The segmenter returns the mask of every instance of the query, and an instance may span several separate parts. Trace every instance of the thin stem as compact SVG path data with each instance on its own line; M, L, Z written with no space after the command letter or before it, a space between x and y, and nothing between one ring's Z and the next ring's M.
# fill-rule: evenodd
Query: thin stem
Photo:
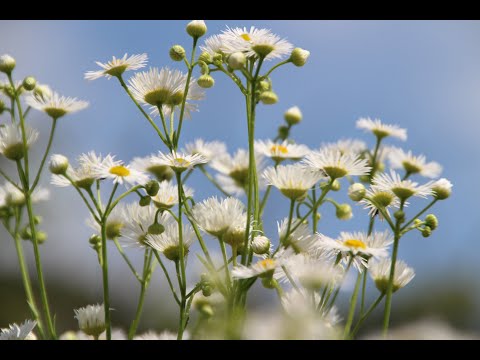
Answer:
M16 188L21 191L23 191L23 189L14 182L1 168L0 170L0 175L1 175L10 183Z
M230 282L231 276L230 278L230 273L228 265L228 261L225 244L221 239L218 239L221 250L225 268L225 272L226 278L225 280L228 287L231 288L231 284Z
M143 281L142 279L131 262L128 257L123 250L123 249L119 243L117 238L114 238L113 240L119 252L127 264L133 274L140 283L144 282Z
M168 146L167 142L165 138L158 127L155 123L151 118L139 104L135 98L133 96L124 81L121 75L117 77L121 85L124 89L128 95L135 104L140 111L149 122L155 130L164 144Z
M380 294L376 301L374 302L366 312L365 314L361 316L361 317L355 326L351 334L351 337L354 337L357 333L364 321L369 317L371 313L378 305L384 297L385 295L385 293L381 293L383 294Z
M408 226L414 222L414 220L418 218L435 204L438 200L436 197L432 202L417 214L400 229L400 232L403 232Z
M300 289L290 274L285 265L283 265L281 266L286 276L292 285L294 289L300 292Z
M288 59L281 62L280 62L272 67L266 74L261 77L261 79L265 79L266 78L277 68L281 66L290 62L290 60Z
M162 261L160 256L157 250L153 249L153 252L164 273L171 291L174 298L177 304L180 305L180 301L176 292L174 288L173 284L166 268Z
M262 215L268 199L271 191L272 185L268 185L263 197L263 198L260 205L260 216Z
M365 302L366 290L367 276L368 268L364 268L364 270L362 276L363 277L362 284L361 302L360 309L360 316L362 316L365 308Z
M290 235L290 233L293 217L295 203L295 199L291 199L290 204L287 228L284 236L283 239L281 239L284 244L284 245L288 245L288 239Z
M30 187L30 192L32 193L36 187L40 179L43 168L47 158L50 151L56 129L57 119L53 118L52 119L52 124L46 149L41 161L38 171L33 183Z
M103 218L101 226L102 250L102 264L103 286L104 308L105 313L106 335L106 339L111 341L111 330L110 307L109 291L108 270L107 248L106 225L106 220Z
M165 117L163 111L163 107L162 105L158 105L157 108L161 119L164 132L165 135L167 140L167 146L171 151L173 147L172 140L168 135L168 132Z
M376 143L374 151L372 158L372 169L370 173L370 179L372 179L373 178L378 167L376 162L378 155L378 151L380 147L381 142L383 138L381 137L377 137L376 139Z
M122 194L111 203L111 206L107 206L105 212L107 214L109 214L116 206L121 200L130 194L143 187L142 185L136 185L128 190ZM111 197L109 200L109 205L111 201ZM118 184L119 183L115 184L118 185Z
M143 278L140 280L141 286L140 294L134 319L130 327L128 335L128 340L132 340L137 330L141 315L143 307L145 297L146 293L146 289L148 285L147 281L149 274L150 268L151 252L146 248L144 256L144 261Z
M178 223L179 245L179 260L176 264L180 263L181 279L179 277L179 282L181 295L180 314L180 323L177 340L181 340L183 336L184 326L185 309L186 295L186 280L185 257L185 250L183 242L183 238L182 211L182 198L183 190L181 176L181 172L176 172L178 195L179 202L178 205ZM178 275L178 268L177 273Z
M221 186L215 179L205 168L203 165L198 165L200 166L197 166L200 170L207 178L207 179L211 181L214 186L226 196L229 197L232 196L224 190Z
M316 233L317 231L317 209L316 207L312 209L312 229L313 233ZM314 185L312 188L312 204L316 204L316 189Z
M349 334L353 320L355 312L356 305L362 276L360 272L357 277L357 279L354 290L350 302L350 306L347 320L344 331L344 339L348 339Z
M95 212L89 203L85 196L82 192L75 184L71 178L67 174L63 175L67 178L78 193L84 202L87 207L89 211L97 222L98 223L102 222L101 221L99 217L95 214ZM102 215L100 214L99 214L100 216Z

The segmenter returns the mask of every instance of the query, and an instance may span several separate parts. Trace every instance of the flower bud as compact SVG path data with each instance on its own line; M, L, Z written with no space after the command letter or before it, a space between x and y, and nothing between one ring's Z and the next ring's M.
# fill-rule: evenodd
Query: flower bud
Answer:
M156 196L159 190L159 184L158 182L154 180L150 180L150 181L146 183L144 187L145 189L145 190L149 196Z
M295 125L301 122L303 117L301 112L299 108L296 106L289 108L284 114L284 118L286 122L290 125Z
M253 239L252 244L252 249L255 254L261 255L269 253L271 244L270 240L267 237L263 236L257 236Z
M41 224L43 220L43 218L41 216L37 215L35 216L34 217L34 223L37 225Z
M222 55L217 53L213 57L213 61L212 59L213 64L217 66L221 66L222 65L222 61L223 61Z
M433 196L439 200L443 200L448 198L451 194L451 189L453 185L452 185L450 181L444 178L438 180L432 185L433 195Z
M278 284L276 280L271 277L265 277L261 279L262 284L265 288L270 289L275 289Z
M342 204L336 207L336 215L338 219L343 220L349 220L353 215L351 206L348 204Z
M204 21L202 20L193 20L187 25L186 30L188 34L194 38L198 38L204 35L207 31L207 27Z
M36 97L41 97L39 98L45 99L51 96L52 94L52 90L46 85L41 85L37 83L37 84L33 92Z
M262 80L258 85L260 91L266 91L271 90L271 84L270 82L266 80Z
M422 236L425 237L425 238L430 236L432 232L432 230L429 226L425 226L423 230L422 231Z
M151 202L151 198L148 196L144 196L142 197L141 197L139 201L139 205L142 207L149 206Z
M341 186L340 182L336 179L332 182L331 186L331 190L334 191L339 191L341 187Z
M366 194L366 190L364 185L360 183L355 183L351 185L350 185L348 189L348 195L352 201L356 201L356 202L360 201L364 198Z
M235 52L228 57L228 65L234 70L239 70L243 68L245 66L246 62L246 57L244 53L242 52Z
M15 59L11 56L7 54L3 54L5 55L0 56L0 72L2 72L8 75L9 74L11 74L12 70L15 68L16 64L16 63Z
M423 224L423 221L419 220L421 219L416 218L413 223L415 227L417 227Z
M202 287L202 295L206 297L210 296L212 293L212 287L208 285L206 285Z
M100 242L102 241L100 236L96 234L93 234L89 239L89 243L93 246L95 246L102 243Z
M43 231L37 231L36 234L37 243L40 244L42 244L46 241L47 237L47 233Z
M25 90L30 91L34 90L36 86L36 80L34 77L30 76L24 78L22 85Z
M425 219L425 223L427 226L431 228L431 230L435 230L438 226L438 221L437 217L433 214L428 214Z
M51 156L49 167L50 171L54 174L58 175L65 174L69 166L69 162L68 158L62 155L58 154L55 154Z
M278 96L272 91L265 91L260 94L259 98L262 103L268 105L274 104L278 102Z
M290 58L290 60L295 66L300 67L304 66L307 60L310 55L310 52L306 50L299 48L295 48L292 52Z
M210 53L206 52L202 52L199 57L198 60L198 61L202 61L206 63L206 64L210 64L213 60L213 59Z
M165 228L162 224L158 223L154 223L148 227L148 232L149 234L158 235L162 234L165 230Z
M278 129L278 135L280 139L284 140L288 138L290 129L286 126L280 126Z
M170 58L174 61L182 61L185 57L186 53L184 48L180 45L175 45L171 47L169 51Z
M210 88L214 85L215 81L210 75L206 74L205 74L203 75L202 75L198 78L197 83L200 87L205 88Z

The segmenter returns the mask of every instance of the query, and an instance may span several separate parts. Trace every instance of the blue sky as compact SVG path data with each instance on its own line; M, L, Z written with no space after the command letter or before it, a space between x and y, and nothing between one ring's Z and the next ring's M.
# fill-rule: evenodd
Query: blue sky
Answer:
M273 106L260 106L257 118L257 138L274 137L284 111L296 104L303 110L304 122L293 130L294 139L315 149L323 142L350 137L358 137L372 143L373 138L355 129L355 121L362 116L378 117L388 123L395 123L408 129L408 140L405 144L392 139L390 143L423 154L445 166L443 174L454 183L453 198L439 204L434 211L440 221L440 227L431 238L425 239L418 234L406 236L401 245L400 256L417 270L416 288L421 289L422 281L437 274L455 273L459 276L480 270L477 255L480 245L477 232L480 189L476 182L480 174L476 161L480 156L479 134L480 94L480 21L254 21L207 21L209 34L217 33L227 25L265 27L312 53L306 67L284 66L273 77L273 86L281 101ZM53 151L72 157L92 149L104 153L112 152L126 161L161 149L159 141L115 80L88 82L83 79L84 71L95 69L94 60L104 61L126 53L148 53L151 65L183 68L168 57L169 46L179 43L189 49L191 40L184 31L186 21L0 21L0 54L9 53L17 59L16 78L32 74L41 82L49 84L63 94L89 100L90 108L61 120ZM42 250L50 276L61 278L59 272L85 275L78 282L100 281L95 256L86 243L91 232L84 224L86 212L73 190L52 188L54 206L45 217L50 239ZM242 98L232 83L223 77L215 75L216 82L192 120L185 124L182 143L200 137L225 141L231 151L239 147L246 147L246 125ZM355 206L354 219L349 222L338 221L328 203L318 230L334 237L339 231L365 229L367 224L365 213ZM272 235L277 221L287 215L287 201L276 192L267 208L267 229ZM215 193L215 189L198 174L190 178L198 200ZM0 268L14 272L13 245L2 241ZM31 122L46 136L48 122L44 115L36 113ZM128 269L115 257L113 267L123 272Z

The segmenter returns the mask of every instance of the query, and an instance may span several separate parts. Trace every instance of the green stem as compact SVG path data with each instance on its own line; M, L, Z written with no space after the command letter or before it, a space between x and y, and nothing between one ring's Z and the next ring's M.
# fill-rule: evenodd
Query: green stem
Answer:
M356 307L358 295L359 290L362 277L362 273L358 273L357 279L354 290L350 302L350 306L347 320L344 331L344 339L348 339L349 337L349 333L352 325Z
M30 187L30 192L32 193L36 187L40 179L43 168L47 158L50 151L54 136L57 122L57 119L53 118L52 119L52 124L46 149L42 159L36 176L33 183Z
M21 191L23 191L23 189L14 182L4 171L0 169L0 175L1 175L10 183L16 188Z
M317 208L315 207L316 208L312 208L312 230L314 234L317 232ZM314 185L312 188L312 204L316 204L316 189Z
M225 281L227 285L227 287L231 288L231 284L230 282L231 276L230 278L230 273L228 265L228 261L225 244L221 239L218 239L221 250L224 263L225 267L225 273L226 277Z
M148 278L149 276L151 255L149 257L149 252L147 248L144 255L144 262L143 277L144 278L140 279L141 287L139 298L135 315L134 319L130 327L128 335L128 340L132 340L136 332L139 323L143 308L144 301L148 284Z
M119 252L136 278L141 284L143 281L142 279L129 259L128 257L123 250L123 249L119 243L117 238L114 238L113 240Z
M106 219L103 219L101 226L102 250L102 264L103 286L104 308L105 313L106 335L106 339L111 341L111 330L110 307L109 291L108 270L107 248L106 225Z
M281 62L280 62L272 67L266 74L261 77L261 79L265 79L266 78L277 68L281 66L290 62L290 60L288 59Z
M382 137L377 137L376 143L373 156L372 157L372 169L370 173L370 179L374 179L373 178L378 167L377 162L376 164L378 154L378 150L379 150L382 139Z
M300 289L290 274L285 265L283 265L281 266L286 276L292 285L294 289L300 292Z
M268 199L271 191L272 186L270 185L268 185L263 197L263 198L260 205L260 216L262 215Z
M168 136L168 132L165 117L163 111L163 107L161 104L157 106L157 107L162 123L163 128L167 141L167 146L170 150L170 152L173 148L172 139Z
M230 197L231 195L224 190L221 186L214 178L205 168L203 165L199 165L198 167L202 173L206 176L208 180L210 180L215 187L225 195L225 196Z
M435 203L439 200L435 198L431 203L417 214L400 229L400 232L403 232L408 226L414 222L414 220L418 218L435 204Z
M351 337L354 337L357 333L364 321L369 317L371 313L378 305L384 297L385 295L385 293L381 293L383 294L380 294L376 301L373 303L364 315L362 315L358 322L355 326L351 334Z
M182 213L182 198L183 190L181 176L181 172L176 172L178 195L179 202L178 205L178 222L179 244L179 258L181 274L181 279L179 279L179 283L181 292L180 323L177 340L181 340L183 336L184 326L185 311L186 293L186 280L185 257L185 250L183 242L183 238Z
M290 233L293 217L295 201L294 199L291 199L290 204L287 228L284 236L283 239L281 239L284 245L288 245L288 240Z
M157 250L153 249L153 252L164 273L168 283L173 296L177 304L180 305L180 301L177 295L170 277L166 268L162 261L160 256Z

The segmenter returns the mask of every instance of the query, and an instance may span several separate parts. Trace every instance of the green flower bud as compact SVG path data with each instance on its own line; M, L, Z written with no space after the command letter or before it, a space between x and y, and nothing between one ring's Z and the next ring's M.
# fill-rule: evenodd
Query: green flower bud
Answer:
M264 91L272 90L271 89L271 84L270 82L266 80L262 80L258 85L258 89L263 92Z
M43 218L41 216L37 215L35 216L34 217L34 223L37 225L41 224L43 220Z
M198 78L197 83L200 87L205 88L210 88L214 85L215 81L210 75L206 74L205 74L203 75L202 75Z
M315 218L317 222L320 221L322 216L321 213L317 212Z
M215 54L213 57L213 64L217 66L221 66L223 61L223 58L221 54Z
M274 104L278 102L278 96L272 91L265 91L260 94L259 98L262 103L266 105L270 105Z
M169 51L170 58L174 61L182 61L185 57L186 53L184 48L180 45L175 45L171 47Z
M165 228L162 224L158 223L153 223L155 224L150 225L148 229L148 232L149 234L158 235L162 234L165 230Z
M370 183L370 177L367 175L361 175L360 177L359 175L359 180L364 183Z
M25 90L30 91L34 90L36 86L36 80L34 77L30 76L24 78L22 85Z
M11 56L7 54L3 54L5 55L0 56L0 72L2 72L8 75L12 72L16 65L16 63L15 59Z
M340 182L336 179L335 179L332 184L331 186L331 190L334 191L339 191L341 187L341 186Z
M159 184L158 182L154 180L151 180L145 184L145 190L149 196L156 196L159 190Z
M50 171L54 174L61 175L61 174L65 174L69 166L69 162L68 158L62 155L58 154L55 154L51 156L49 167Z
M336 215L338 219L343 220L349 220L353 215L351 206L348 204L342 204L336 207Z
M100 244L101 245L102 240L100 236L96 234L93 234L89 239L89 243L93 246Z
M29 227L25 227L20 233L21 238L24 240L30 240L32 238L32 234L30 229Z
M360 183L355 183L351 185L350 185L348 189L348 195L352 201L356 201L356 202L360 201L364 198L366 194L366 190L364 185Z
M186 30L188 34L194 38L198 38L204 35L207 31L207 27L204 21L202 20L193 20L187 25Z
M206 64L210 64L213 60L213 59L210 53L206 52L202 52L198 59L198 61L202 61L206 63Z
M109 239L113 239L117 238L121 236L121 232L124 226L124 223L117 221L107 221L106 228L106 237Z
M256 236L253 240L251 245L252 249L255 254L261 255L269 253L271 244L270 240L267 237L263 236Z
M290 130L289 127L285 126L280 126L278 129L278 135L280 138L280 139L284 140L288 138Z
M425 226L423 230L422 231L422 236L425 237L425 238L430 236L432 232L432 230L429 226Z
M43 231L37 231L36 234L37 243L40 244L42 244L46 241L47 237L47 233Z
M243 68L245 66L246 62L246 57L244 53L242 52L238 52L231 54L228 58L228 65L234 70L239 70Z
M211 286L207 285L206 285L202 287L202 294L207 297L211 295L212 294L212 290L213 290Z
M310 52L306 50L299 48L295 48L292 52L290 58L290 60L295 66L300 67L304 66L307 60L310 55Z
M434 197L439 200L444 200L451 196L451 190L452 186L451 182L444 178L442 178L434 183L432 186L433 194Z
M300 110L297 106L296 106L289 108L284 114L284 118L287 123L292 126L297 124L301 122L303 117L303 116Z
M148 196L144 196L142 197L141 197L139 201L139 205L142 207L149 206L151 202L151 198Z
M421 220L417 218L418 219L415 219L413 223L415 226L416 227L417 227L423 224L423 220L422 222Z
M425 219L425 224L431 228L431 230L435 230L438 226L438 221L437 217L433 214L428 214Z

